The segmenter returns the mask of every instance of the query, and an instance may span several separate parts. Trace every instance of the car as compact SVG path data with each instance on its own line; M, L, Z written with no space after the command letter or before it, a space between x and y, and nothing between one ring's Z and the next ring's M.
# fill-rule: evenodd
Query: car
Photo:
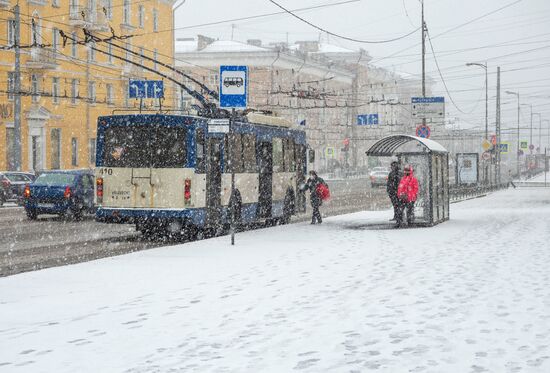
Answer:
M389 173L386 169L385 171L375 171L371 172L370 176L371 184L372 187L381 186L386 186Z
M92 170L58 170L54 171L46 171L42 173L30 184L25 187L24 194L25 201L24 205L27 216L30 220L35 220L39 214L56 214L79 220L85 212L91 213L95 213L94 198L94 174Z
M377 172L385 172L389 173L390 170L386 167L378 166L373 168L370 174Z
M35 175L31 173L26 172L8 171L0 171L0 207L6 202L17 202L19 205L23 204L23 192L26 184L30 183L35 179Z

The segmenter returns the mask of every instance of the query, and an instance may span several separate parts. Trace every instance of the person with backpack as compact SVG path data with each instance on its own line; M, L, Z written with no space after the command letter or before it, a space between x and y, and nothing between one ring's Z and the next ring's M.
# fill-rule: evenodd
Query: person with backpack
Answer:
M307 181L303 186L302 190L304 191L310 189L310 202L313 210L312 213L312 220L311 224L322 223L322 218L320 213L319 208L322 205L323 197L328 198L327 194L328 192L328 187L326 183L323 179L318 176L316 172L312 170L309 173L309 177Z
M414 175L412 165L406 165L404 168L404 175L399 184L397 192L399 200L399 206L396 225L398 227L403 226L403 217L404 211L406 208L407 216L407 222L409 225L413 223L414 217L414 204L417 198L419 189L418 181Z

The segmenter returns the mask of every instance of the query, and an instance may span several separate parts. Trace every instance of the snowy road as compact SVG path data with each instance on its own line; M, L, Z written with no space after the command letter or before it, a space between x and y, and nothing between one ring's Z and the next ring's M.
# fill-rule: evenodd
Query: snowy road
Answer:
M295 224L238 234L235 247L224 237L146 251L84 263L0 278L0 370L8 372L329 372L550 372L550 188L518 188L451 205L451 220L433 228L373 230L373 226L387 221L390 212L364 212L329 218L323 225Z

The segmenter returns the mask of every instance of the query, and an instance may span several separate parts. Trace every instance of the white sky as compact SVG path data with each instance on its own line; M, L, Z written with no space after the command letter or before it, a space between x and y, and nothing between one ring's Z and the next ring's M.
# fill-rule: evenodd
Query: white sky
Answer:
M425 0L426 21L442 73L452 96L462 113L452 105L439 77L430 48L427 42L427 72L438 82L434 94L447 96L447 118L457 117L473 126L484 128L485 107L484 102L484 73L482 67L465 67L466 62L489 62L489 129L493 128L495 119L496 65L502 66L502 128L517 126L517 101L515 96L505 95L504 90L519 91L522 97L521 103L533 103L533 112L541 112L543 120L550 119L550 65L547 61L550 56L550 0ZM370 40L390 39L407 33L420 26L420 2L416 0L361 0L357 2L297 13L302 17L317 25L334 33L354 38ZM297 40L327 39L327 35L288 15L279 15L270 17L203 27L188 28L177 32L178 37L192 37L199 33L221 39L230 39L232 31L234 40L245 41L251 38L260 38L265 44L288 39L291 43ZM281 11L267 0L188 0L176 12L176 27L187 27L211 22ZM375 65L401 72L420 75L420 31L410 37L388 44L361 44L330 37L328 42L354 49L365 48L373 58ZM281 5L290 9L340 2L336 0L303 0L299 1L277 0ZM457 27L509 4L513 5L465 26ZM531 110L525 105L522 109L522 119L527 127ZM535 137L538 136L538 116L534 117ZM452 54L447 52L469 48Z

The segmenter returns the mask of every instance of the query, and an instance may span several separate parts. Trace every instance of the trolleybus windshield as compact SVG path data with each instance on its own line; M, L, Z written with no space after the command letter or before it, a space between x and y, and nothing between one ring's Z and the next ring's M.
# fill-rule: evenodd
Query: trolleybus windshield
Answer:
M105 132L103 162L106 167L139 168L180 168L186 166L186 130L180 127L152 126L115 126L108 128Z

